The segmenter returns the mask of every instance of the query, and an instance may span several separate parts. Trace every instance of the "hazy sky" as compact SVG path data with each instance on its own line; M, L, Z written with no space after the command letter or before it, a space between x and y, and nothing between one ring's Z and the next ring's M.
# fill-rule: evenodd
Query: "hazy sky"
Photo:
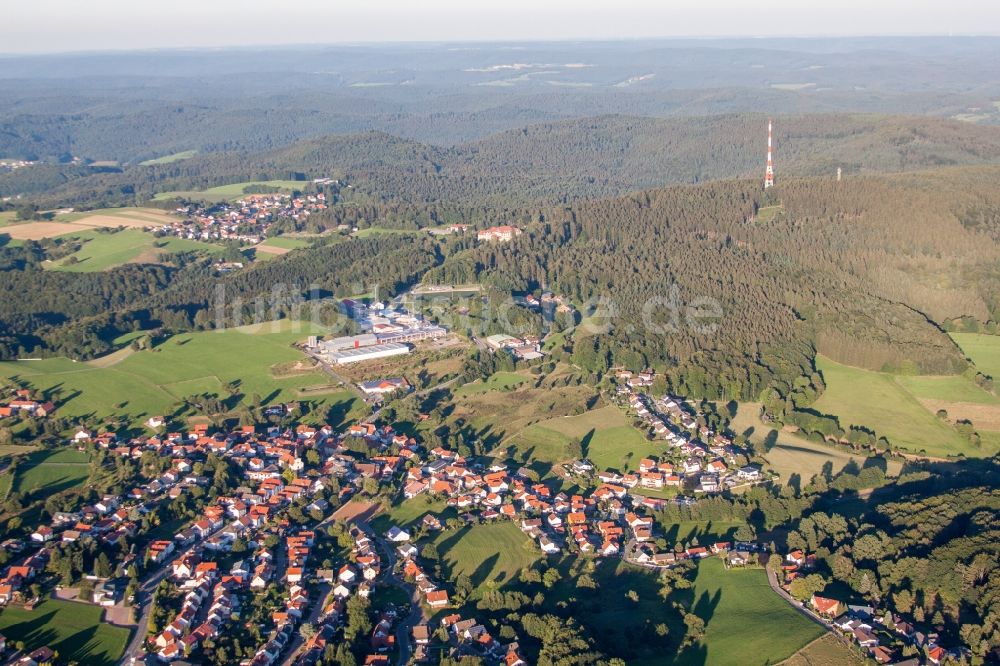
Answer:
M993 0L651 0L295 0L288 2L257 0L11 0L5 3L0 30L0 52L26 52L384 41L522 40L628 38L686 36L743 36L1000 34L1000 2Z

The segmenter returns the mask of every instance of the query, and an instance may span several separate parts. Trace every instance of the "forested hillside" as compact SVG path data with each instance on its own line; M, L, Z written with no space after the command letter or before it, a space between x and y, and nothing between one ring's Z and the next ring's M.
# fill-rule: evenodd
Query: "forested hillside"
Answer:
M673 187L620 198L543 210L525 235L506 245L484 245L455 255L427 277L447 283L480 279L508 290L552 289L611 317L606 334L575 337L574 358L587 368L666 366L675 389L681 393L753 400L772 379L787 394L799 375L810 376L815 350L846 363L879 369L913 368L926 373L955 373L965 366L961 353L935 322L965 314L984 319L997 316L998 243L988 233L962 224L969 210L997 207L1000 197L989 183L1000 175L998 168L945 170L906 176L795 180L764 195L754 181L727 181L692 187ZM720 310L707 329L686 322L685 308L706 297ZM782 206L758 212L764 203Z
M431 202L500 208L606 197L664 185L760 175L765 144L767 117L759 113L670 119L607 116L531 126L450 148L439 148L377 132L310 139L271 152L215 152L168 164L95 170L79 166L45 165L0 176L0 194L32 194L44 206L58 206L70 201L89 205L144 202L161 191L197 189L234 182L292 178L336 177L351 185L355 194L380 202ZM951 165L972 165L1000 163L1000 126L980 125L931 118L840 114L780 116L776 118L775 144L779 180L807 176L834 176L839 166L846 175L902 171Z

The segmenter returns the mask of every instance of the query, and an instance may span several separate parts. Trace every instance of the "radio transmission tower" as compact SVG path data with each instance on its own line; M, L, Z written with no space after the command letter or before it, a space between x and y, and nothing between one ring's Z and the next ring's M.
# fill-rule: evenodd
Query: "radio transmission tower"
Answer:
M767 157L766 160L766 169L764 183L764 188L766 189L774 186L774 173L772 157L772 124L769 119L768 124Z

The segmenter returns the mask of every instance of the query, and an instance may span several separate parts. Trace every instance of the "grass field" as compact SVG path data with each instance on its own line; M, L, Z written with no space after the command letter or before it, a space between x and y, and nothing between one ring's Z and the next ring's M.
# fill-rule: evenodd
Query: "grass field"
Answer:
M617 407L610 405L580 415L554 419L544 422L543 426L567 436L582 441L584 453L595 465L598 470L613 468L621 470L625 468L634 469L642 457L661 455L665 448L663 442L650 441L638 430L631 426L625 414Z
M217 245L173 237L155 238L152 234L136 229L131 229L113 233L102 233L92 230L69 234L65 237L77 238L85 243L77 253L47 264L46 269L76 272L95 272L109 269L130 262L155 263L160 255L186 251L205 251L211 253L220 253L223 248ZM77 261L71 263L70 256Z
M84 453L68 448L66 449L38 451L30 454L19 466L13 485L13 490L20 492L32 492L43 491L47 494L53 494L80 484L89 477L89 457Z
M477 597L486 589L501 587L508 581L515 578L521 569L528 566L541 557L541 552L531 539L519 530L516 524L506 521L498 523L465 527L457 531L447 531L440 534L434 541L446 570L448 579L452 580L460 574L469 576L475 589L473 596Z
M771 206L765 206L758 209L756 220L759 223L767 223L773 221L778 215L784 211L783 206L779 205L773 205Z
M897 383L908 392L918 399L936 400L952 402L962 402L993 405L1000 405L1000 398L986 391L968 379L960 375L952 376L898 376L894 378Z
M309 240L305 238L301 238L285 236L276 236L265 239L259 246L271 247L292 250L307 247L311 244Z
M376 530L383 532L391 526L408 527L421 520L429 513L440 517L448 509L445 501L437 499L428 502L431 496L425 494L409 500L403 500L386 511L382 511L371 521Z
M581 442L584 455L594 463L598 470L635 468L642 457L661 454L665 448L662 442L648 441L641 432L631 426L623 412L615 406L605 406L579 415L552 418L533 425L509 439L521 455L528 454L531 458L552 463L568 459L568 446L573 440Z
M780 429L776 434L775 444L765 455L771 469L779 474L781 482L786 483L793 475L798 474L803 484L807 483L813 476L822 472L825 465L829 462L835 475L851 463L861 467L866 463L866 456L851 454L828 445L812 441L795 433ZM731 423L731 428L738 434L749 433L749 439L756 444L763 442L774 429L759 419L760 403L741 403L736 416ZM887 462L887 471L889 475L898 475L902 463L891 460Z
M861 666L866 662L860 656L846 646L831 634L824 635L810 643L785 661L781 662L781 666Z
M713 666L741 666L748 663L764 664L777 662L790 656L824 633L822 628L798 614L780 597L769 588L763 569L725 570L721 559L713 557L700 561L694 587L694 612L707 622L705 637L701 643L680 654L677 662L684 665L705 664Z
M527 378L522 374L511 372L497 372L484 381L478 380L464 385L455 390L455 395L472 395L497 390L503 390L516 387L527 381Z
M455 396L451 404L451 411L447 417L447 423L456 425L461 421L463 429L473 433L484 442L494 457L505 457L508 453L522 459L527 449L519 446L515 438L533 424L547 419L570 414L589 405L594 406L599 397L595 395L593 388L586 386L554 386L548 385L537 388L524 384L511 391L489 391L481 393ZM536 463L542 467L545 463L537 458Z
M148 166L168 164L184 160L189 159L197 154L198 150L187 150L153 159L146 160L139 163L140 166Z
M707 545L714 542L731 539L732 533L744 523L739 522L717 521L683 521L665 527L664 531L667 542L671 545L678 543L689 543L696 538L700 545Z
M984 334L968 333L952 333L951 337L961 349L965 355L972 359L978 369L982 372L1000 381L1000 336L993 336Z
M372 236L385 235L418 235L424 232L420 230L383 228L379 227L368 227L357 231L351 235L357 238L367 238Z
M817 411L838 416L842 427L853 425L865 426L886 437L897 447L934 456L956 455L960 453L970 456L984 455L984 451L976 448L966 439L962 437L948 424L939 419L899 382L897 376L842 365L822 356L817 356L817 366L822 373L827 389L812 407ZM920 390L926 390L926 381L920 385Z
M28 649L32 650L46 645L59 652L59 663L75 662L95 666L113 666L124 652L129 636L129 630L101 623L103 609L90 605L49 599L42 602L31 611L12 606L0 611L0 631L10 643L19 640L24 641Z
M290 344L320 330L310 324L282 321L256 328L242 328L178 335L159 344L155 349L135 352L113 365L101 368L99 363L78 363L65 358L0 363L0 375L20 378L56 398L60 415L74 417L122 415L139 424L151 415L169 415L178 398L208 390L216 392L223 383L236 382L239 392L246 396L259 395L265 403L300 399L299 388L328 385L330 377L318 371L275 379L270 372L270 366L304 358ZM345 391L328 391L309 398L320 401L346 419L359 405L353 393ZM326 414L315 414L308 418L315 420L324 418Z
M31 445L0 445L0 457L11 456L17 456L36 451L39 447Z
M218 186L199 191L176 191L162 192L155 195L153 200L158 201L176 198L204 199L221 201L242 198L247 188L260 186L277 188L283 191L298 191L304 188L308 183L307 181L276 180L268 181L250 181Z

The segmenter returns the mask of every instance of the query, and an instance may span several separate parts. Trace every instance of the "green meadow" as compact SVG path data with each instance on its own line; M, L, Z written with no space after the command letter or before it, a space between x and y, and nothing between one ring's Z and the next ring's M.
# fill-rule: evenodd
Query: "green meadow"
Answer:
M972 333L952 333L951 337L961 349L966 356L970 358L979 370L995 379L1000 380L1000 336Z
M359 406L353 392L340 389L321 390L330 383L330 378L318 370L276 379L271 372L271 365L299 360L304 356L290 345L321 329L309 323L284 321L249 327L176 335L160 343L153 349L123 354L116 363L77 362L64 358L0 363L0 375L24 381L55 399L62 416L79 417L121 415L138 424L155 415L169 415L179 399L194 394L210 393L221 394L223 384L234 383L239 393L249 397L257 393L265 403L305 399L298 390L318 386L314 399L337 409L337 413L345 418Z
M66 235L61 238L71 238L83 241L83 245L80 250L67 257L48 263L45 268L52 270L79 272L96 272L105 270L134 261L156 262L159 254L169 254L187 251L203 251L216 254L223 250L222 246L174 237L155 238L152 234L139 230L132 229L110 233L91 230Z
M146 160L139 163L140 166L148 166L168 164L184 160L189 159L197 154L198 150L188 150L152 159Z
M623 412L615 406L605 406L579 415L552 418L531 426L510 439L520 452L530 452L532 458L552 462L566 461L569 457L568 448L571 442L578 440L581 444L584 455L592 461L598 470L611 469L635 469L642 457L662 455L665 445L661 440L648 441L644 434L632 426Z
M260 244L265 246L292 250L302 248L309 247L311 242L308 238L304 238L288 236L274 236L268 238Z
M908 392L919 399L936 400L985 404L990 405L1000 405L1000 398L993 394L986 391L965 377L960 375L950 376L901 376L895 377L895 381Z
M17 492L36 492L42 489L47 494L56 493L81 484L89 477L89 458L85 453L69 448L36 451L30 454L19 465L12 489Z
M803 483L808 482L814 475L822 473L825 465L829 462L835 475L849 465L863 467L866 461L866 456L847 452L830 445L811 440L797 433L784 430L775 430L772 425L763 423L759 417L760 403L741 403L735 418L731 421L730 428L738 435L746 435L755 444L761 444L769 437L774 437L774 442L765 455L769 467L780 475L780 482L787 484L793 475L798 475ZM901 463L890 459L887 463L887 473L892 476L897 475L901 468Z
M824 393L812 406L816 411L837 416L845 429L851 425L865 426L886 437L897 447L934 456L945 456L961 454L972 456L983 455L983 451L975 447L947 423L942 421L919 401L919 396L910 390L927 395L931 390L940 396L945 394L940 390L933 388L935 379L904 377L842 365L822 356L817 356L817 367L822 372L826 386ZM966 396L977 387L965 380L969 384L958 392ZM948 378L949 383L962 378Z
M8 644L23 640L28 651L47 646L58 652L60 663L76 663L97 666L111 666L118 661L125 649L130 633L128 629L102 623L103 609L97 606L75 602L46 599L29 612L18 606L10 606L0 611L0 632L7 638Z
M489 392L487 391L504 390L514 388L527 381L527 377L521 374L512 372L497 372L485 380L478 380L463 385L454 391L455 394L461 396Z
M693 586L689 589L675 589L668 599L662 599L656 573L612 558L598 560L592 575L599 587L592 593L576 587L577 576L570 571L546 595L547 603L556 603L571 597L574 601L574 616L591 629L600 650L627 650L633 654L625 661L632 666L743 666L747 664L776 664L789 657L824 633L823 629L802 616L770 589L763 568L726 570L721 559L710 557L698 563ZM677 649L685 630L680 613L671 605L674 600L680 600L705 622L705 638L683 649ZM669 634L658 641L651 630L661 623L667 625ZM627 647L639 635L644 642Z
M536 544L510 520L496 523L464 527L456 531L444 531L432 541L436 546L448 579L452 580L460 574L468 575L475 590L474 597L487 589L501 587L507 582L515 579L521 569L529 566L541 557L541 552Z
M825 632L821 627L800 615L786 602L769 588L764 569L738 569L726 570L721 559L713 557L700 561L694 584L694 612L705 620L705 637L700 643L680 653L677 663L685 665L708 664L715 666L741 666L748 663L748 656L752 655L752 663L776 663L792 655Z
M282 191L299 191L309 184L307 181L279 180L269 180L267 181L249 181L213 187L198 191L173 191L157 193L152 199L158 201L177 198L204 199L220 201L241 198L248 188L261 187L277 188Z

